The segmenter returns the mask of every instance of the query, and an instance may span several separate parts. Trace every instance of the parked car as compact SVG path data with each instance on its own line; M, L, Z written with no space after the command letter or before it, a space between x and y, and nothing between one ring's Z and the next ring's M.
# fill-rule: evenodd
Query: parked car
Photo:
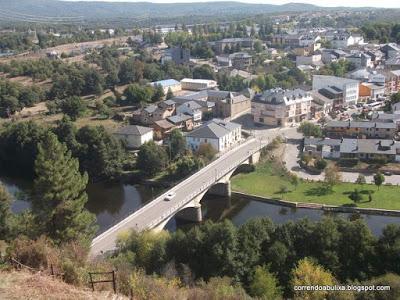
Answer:
M393 174L389 171L386 171L382 173L386 176L390 176Z
M174 192L170 192L165 196L164 200L167 201L171 201L176 195L176 193Z

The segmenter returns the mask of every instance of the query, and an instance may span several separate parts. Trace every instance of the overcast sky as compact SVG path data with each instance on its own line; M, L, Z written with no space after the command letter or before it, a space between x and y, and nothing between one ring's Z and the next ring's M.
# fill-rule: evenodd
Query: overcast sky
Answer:
M253 3L276 4L282 4L291 2L308 3L323 6L342 6L363 7L367 6L374 7L396 7L400 8L400 0L383 0L379 1L375 0L324 0L294 0L296 1L272 0L265 1L259 0L242 0L239 2ZM154 0L152 1L146 1L148 2L165 3L169 3L180 2L178 3L187 2L210 2L207 0L192 0L194 1L186 0ZM95 1L112 2L141 2L143 1L127 0L97 0ZM71 1L94 1L92 0L68 0ZM236 1L234 0L228 0L231 1Z

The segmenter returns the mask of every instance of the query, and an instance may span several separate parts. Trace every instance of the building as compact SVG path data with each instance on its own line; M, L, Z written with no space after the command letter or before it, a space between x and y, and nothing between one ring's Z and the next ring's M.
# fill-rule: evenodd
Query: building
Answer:
M251 48L252 50L255 40L251 38L226 38L215 42L215 47L216 53L220 54L225 52L225 49L232 49L247 48Z
M217 82L213 80L197 79L195 79L185 78L181 80L181 86L183 90L189 90L198 91L208 89L212 89L217 87Z
M186 114L180 113L182 114L177 114L173 116L167 118L167 119L170 123L174 124L175 127L181 129L185 131L189 131L193 130L194 126L193 117L187 114Z
M313 156L331 159L357 159L365 161L381 160L383 159L389 162L394 161L399 161L400 153L400 143L389 139L349 139L345 138L339 139L309 138L305 138L303 152Z
M168 80L163 80L150 83L151 86L154 87L160 86L163 88L164 94L167 94L169 89L174 93L182 90L181 85L182 84L178 81L173 79L166 79Z
M364 40L362 36L358 35L354 35L350 33L346 32L342 32L334 35L333 39L331 41L333 47L339 49L344 49L348 47L356 45L360 45L364 43Z
M219 119L214 119L201 126L189 133L185 135L187 147L193 151L197 151L202 144L209 144L218 152L225 151L233 147L238 144L241 140L241 125L231 122L226 122Z
M174 47L172 48L166 49L162 55L161 59L161 63L164 64L169 61L171 61L175 63L176 64L185 64L189 62L190 60L190 50L186 48L178 47Z
M385 86L373 84L374 83L361 83L359 86L359 100L366 101L375 100L373 101L378 100L383 98L385 93Z
M125 142L127 147L130 148L138 148L145 143L153 140L153 128L146 127L134 125L129 125L131 126L126 126L121 128L117 131L114 134L114 136L121 140Z
M322 89L327 89L329 88L339 92L339 91L343 93L343 99L342 103L335 103L335 105L340 106L346 106L356 104L359 96L359 81L340 77L325 75L313 75L312 89L320 91Z
M155 121L152 125L152 126L154 130L154 138L158 140L160 140L164 138L170 134L172 130L176 128L176 126L167 120L158 120L160 121Z
M238 52L230 55L229 57L231 61L231 66L237 69L242 70L248 70L252 64L252 56L245 52Z
M323 65L321 58L322 58L321 54L313 54L315 55L303 56L296 56L296 66L304 65L321 66Z
M134 113L132 118L133 122L142 124L147 125L152 125L156 121L162 120L173 115L175 112L175 102L172 100L167 100L161 102L156 105L152 104L144 108L139 110Z
M195 125L200 122L201 122L202 118L202 106L197 103L198 102L193 101L189 101L177 106L176 110L177 114L183 114L190 115L192 118Z
M311 106L312 97L310 93L300 89L290 90L285 90L278 88L265 91L263 94L254 96L251 106L251 112L253 116L254 122L274 126L280 126L284 127L294 123L301 122L310 118Z
M397 124L390 122L384 122L362 121L352 121L331 121L326 124L325 129L326 136L332 138L369 138L390 139L394 138L394 137L397 132Z
M353 64L356 68L362 68L373 67L374 65L372 61L371 56L363 52L356 52L358 53L354 53L346 57L346 60Z
M400 47L395 43L390 43L383 45L379 50L383 53L385 58L387 59L398 56L400 53Z

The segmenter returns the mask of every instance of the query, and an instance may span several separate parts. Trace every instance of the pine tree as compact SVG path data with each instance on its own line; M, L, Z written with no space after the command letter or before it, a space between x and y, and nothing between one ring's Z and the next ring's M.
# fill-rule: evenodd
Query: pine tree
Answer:
M85 207L87 200L87 195L85 191L88 180L88 176L86 173L82 175L79 171L79 164L78 160L72 157L65 144L60 143L55 134L48 132L38 147L39 151L35 163L36 178L34 182L34 191L32 203L32 210L39 226L42 232L52 238L55 242L60 243L72 240L88 241L95 232L95 216L87 211Z
M9 195L1 183L0 184L0 240L4 239L8 236L9 230L9 226L10 210L11 200Z
M167 100L173 98L174 96L173 92L172 91L170 87L167 92L166 98Z

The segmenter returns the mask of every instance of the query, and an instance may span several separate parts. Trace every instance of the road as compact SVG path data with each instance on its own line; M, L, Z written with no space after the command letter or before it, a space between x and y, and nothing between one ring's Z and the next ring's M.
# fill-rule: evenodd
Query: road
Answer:
M252 138L224 154L216 160L199 171L170 190L148 204L108 230L101 234L92 241L90 256L94 257L102 252L106 252L115 248L115 243L119 233L126 230L131 229L142 230L153 227L159 224L170 216L175 214L182 207L193 199L197 195L206 190L215 183L216 179L221 178L246 160L251 154L259 149L261 145L265 145L268 141L265 139L256 139ZM171 201L164 201L166 194L172 190L176 194Z

